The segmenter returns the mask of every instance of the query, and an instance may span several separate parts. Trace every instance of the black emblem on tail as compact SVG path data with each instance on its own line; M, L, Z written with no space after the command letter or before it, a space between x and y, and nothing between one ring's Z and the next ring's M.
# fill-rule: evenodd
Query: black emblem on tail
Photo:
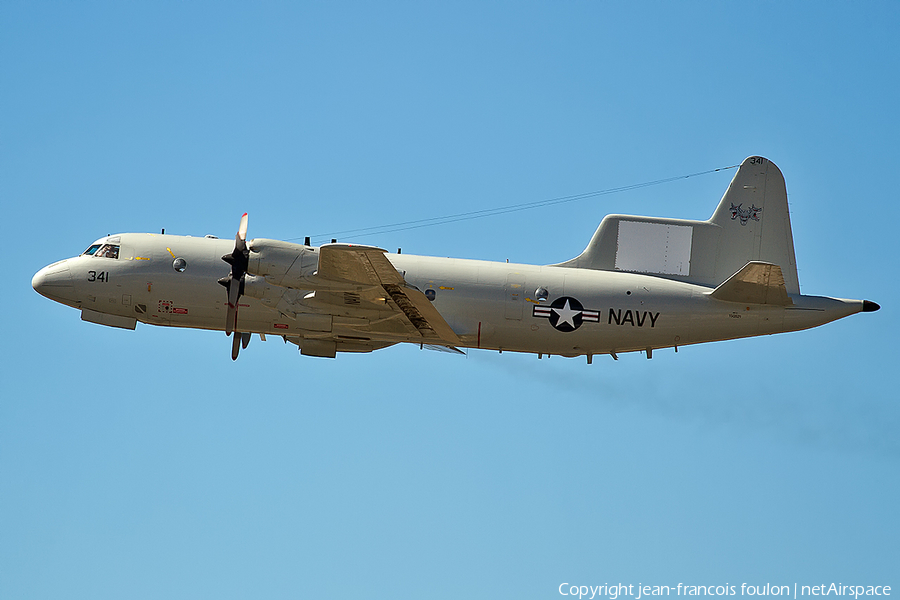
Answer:
M732 221L740 217L741 224L745 226L749 220L759 221L759 213L763 210L762 207L756 207L753 205L748 209L743 209L742 204L734 205L732 202L730 210L732 214Z

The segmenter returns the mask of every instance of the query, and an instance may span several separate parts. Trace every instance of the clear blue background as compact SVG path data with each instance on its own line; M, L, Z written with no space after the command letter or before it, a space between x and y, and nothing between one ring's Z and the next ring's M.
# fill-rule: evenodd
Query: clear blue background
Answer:
M896 3L570 2L475 3L3 3L0 7L0 184L5 252L0 417L0 596L7 598L554 598L560 584L830 584L900 585L900 412L896 387L898 186L900 8ZM471 351L467 359L406 346L331 360L300 357L293 346L257 340L232 364L225 334L140 327L133 333L80 322L76 311L41 298L29 287L32 273L111 232L141 231L233 237L241 212L250 212L250 236L286 239L558 197L734 165L754 153L771 158L786 174L803 292L875 300L884 309L804 332L694 347L594 361ZM732 170L559 206L376 236L339 236L410 253L547 264L576 256L607 212L707 219L733 176Z

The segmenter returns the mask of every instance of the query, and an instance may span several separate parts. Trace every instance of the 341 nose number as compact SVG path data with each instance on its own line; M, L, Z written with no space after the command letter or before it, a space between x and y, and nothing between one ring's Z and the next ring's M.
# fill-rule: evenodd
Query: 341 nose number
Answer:
M93 270L88 272L88 276L87 280L90 282L109 282L109 276L107 272L103 271L98 272Z

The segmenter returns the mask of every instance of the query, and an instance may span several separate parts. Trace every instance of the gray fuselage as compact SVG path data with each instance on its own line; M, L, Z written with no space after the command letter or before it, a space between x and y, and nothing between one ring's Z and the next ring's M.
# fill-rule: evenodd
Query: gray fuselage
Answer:
M711 297L712 288L650 275L557 266L541 266L397 254L385 255L409 285L423 291L459 338L462 347L572 356L638 351L806 329L863 311L864 301L793 295L789 306L722 301ZM153 325L224 330L228 296L217 280L230 272L222 257L234 248L233 240L152 234L122 234L98 240L97 244L113 242L118 246L117 258L83 254L45 267L34 276L33 287L48 298L82 310L84 320L132 329L136 321ZM239 331L297 339L330 339L345 343L350 351L362 351L401 342L423 343L414 334L377 331L378 316L356 308L351 301L346 305L316 303L314 289L293 288L292 317L287 317L270 298L254 298L249 291L239 299ZM314 276L318 248L296 245L307 275Z

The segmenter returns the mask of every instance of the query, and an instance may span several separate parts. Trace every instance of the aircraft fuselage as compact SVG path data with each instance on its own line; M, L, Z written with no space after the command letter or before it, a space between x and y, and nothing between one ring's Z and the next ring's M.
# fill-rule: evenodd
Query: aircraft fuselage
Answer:
M462 347L571 356L638 351L806 329L862 311L865 302L790 294L791 306L735 303L711 298L712 288L654 276L631 273L396 254L385 255L407 282L425 294L456 334ZM228 296L217 280L230 272L222 257L233 250L233 240L153 234L122 234L98 240L97 244L112 242L118 246L117 258L85 254L49 265L35 275L33 285L41 294L83 311L84 320L133 329L134 323L224 331ZM254 294L249 288L240 298L238 331L283 336L292 340L336 338L350 351L364 351L398 342L424 343L409 333L372 332L372 327L382 316L359 309L353 295L365 289L343 289L346 305L317 304L314 287L294 293L289 312L281 311L271 294ZM317 248L292 244L307 263L301 277L315 277ZM251 274L260 270L251 253ZM258 279L278 284L279 275Z

